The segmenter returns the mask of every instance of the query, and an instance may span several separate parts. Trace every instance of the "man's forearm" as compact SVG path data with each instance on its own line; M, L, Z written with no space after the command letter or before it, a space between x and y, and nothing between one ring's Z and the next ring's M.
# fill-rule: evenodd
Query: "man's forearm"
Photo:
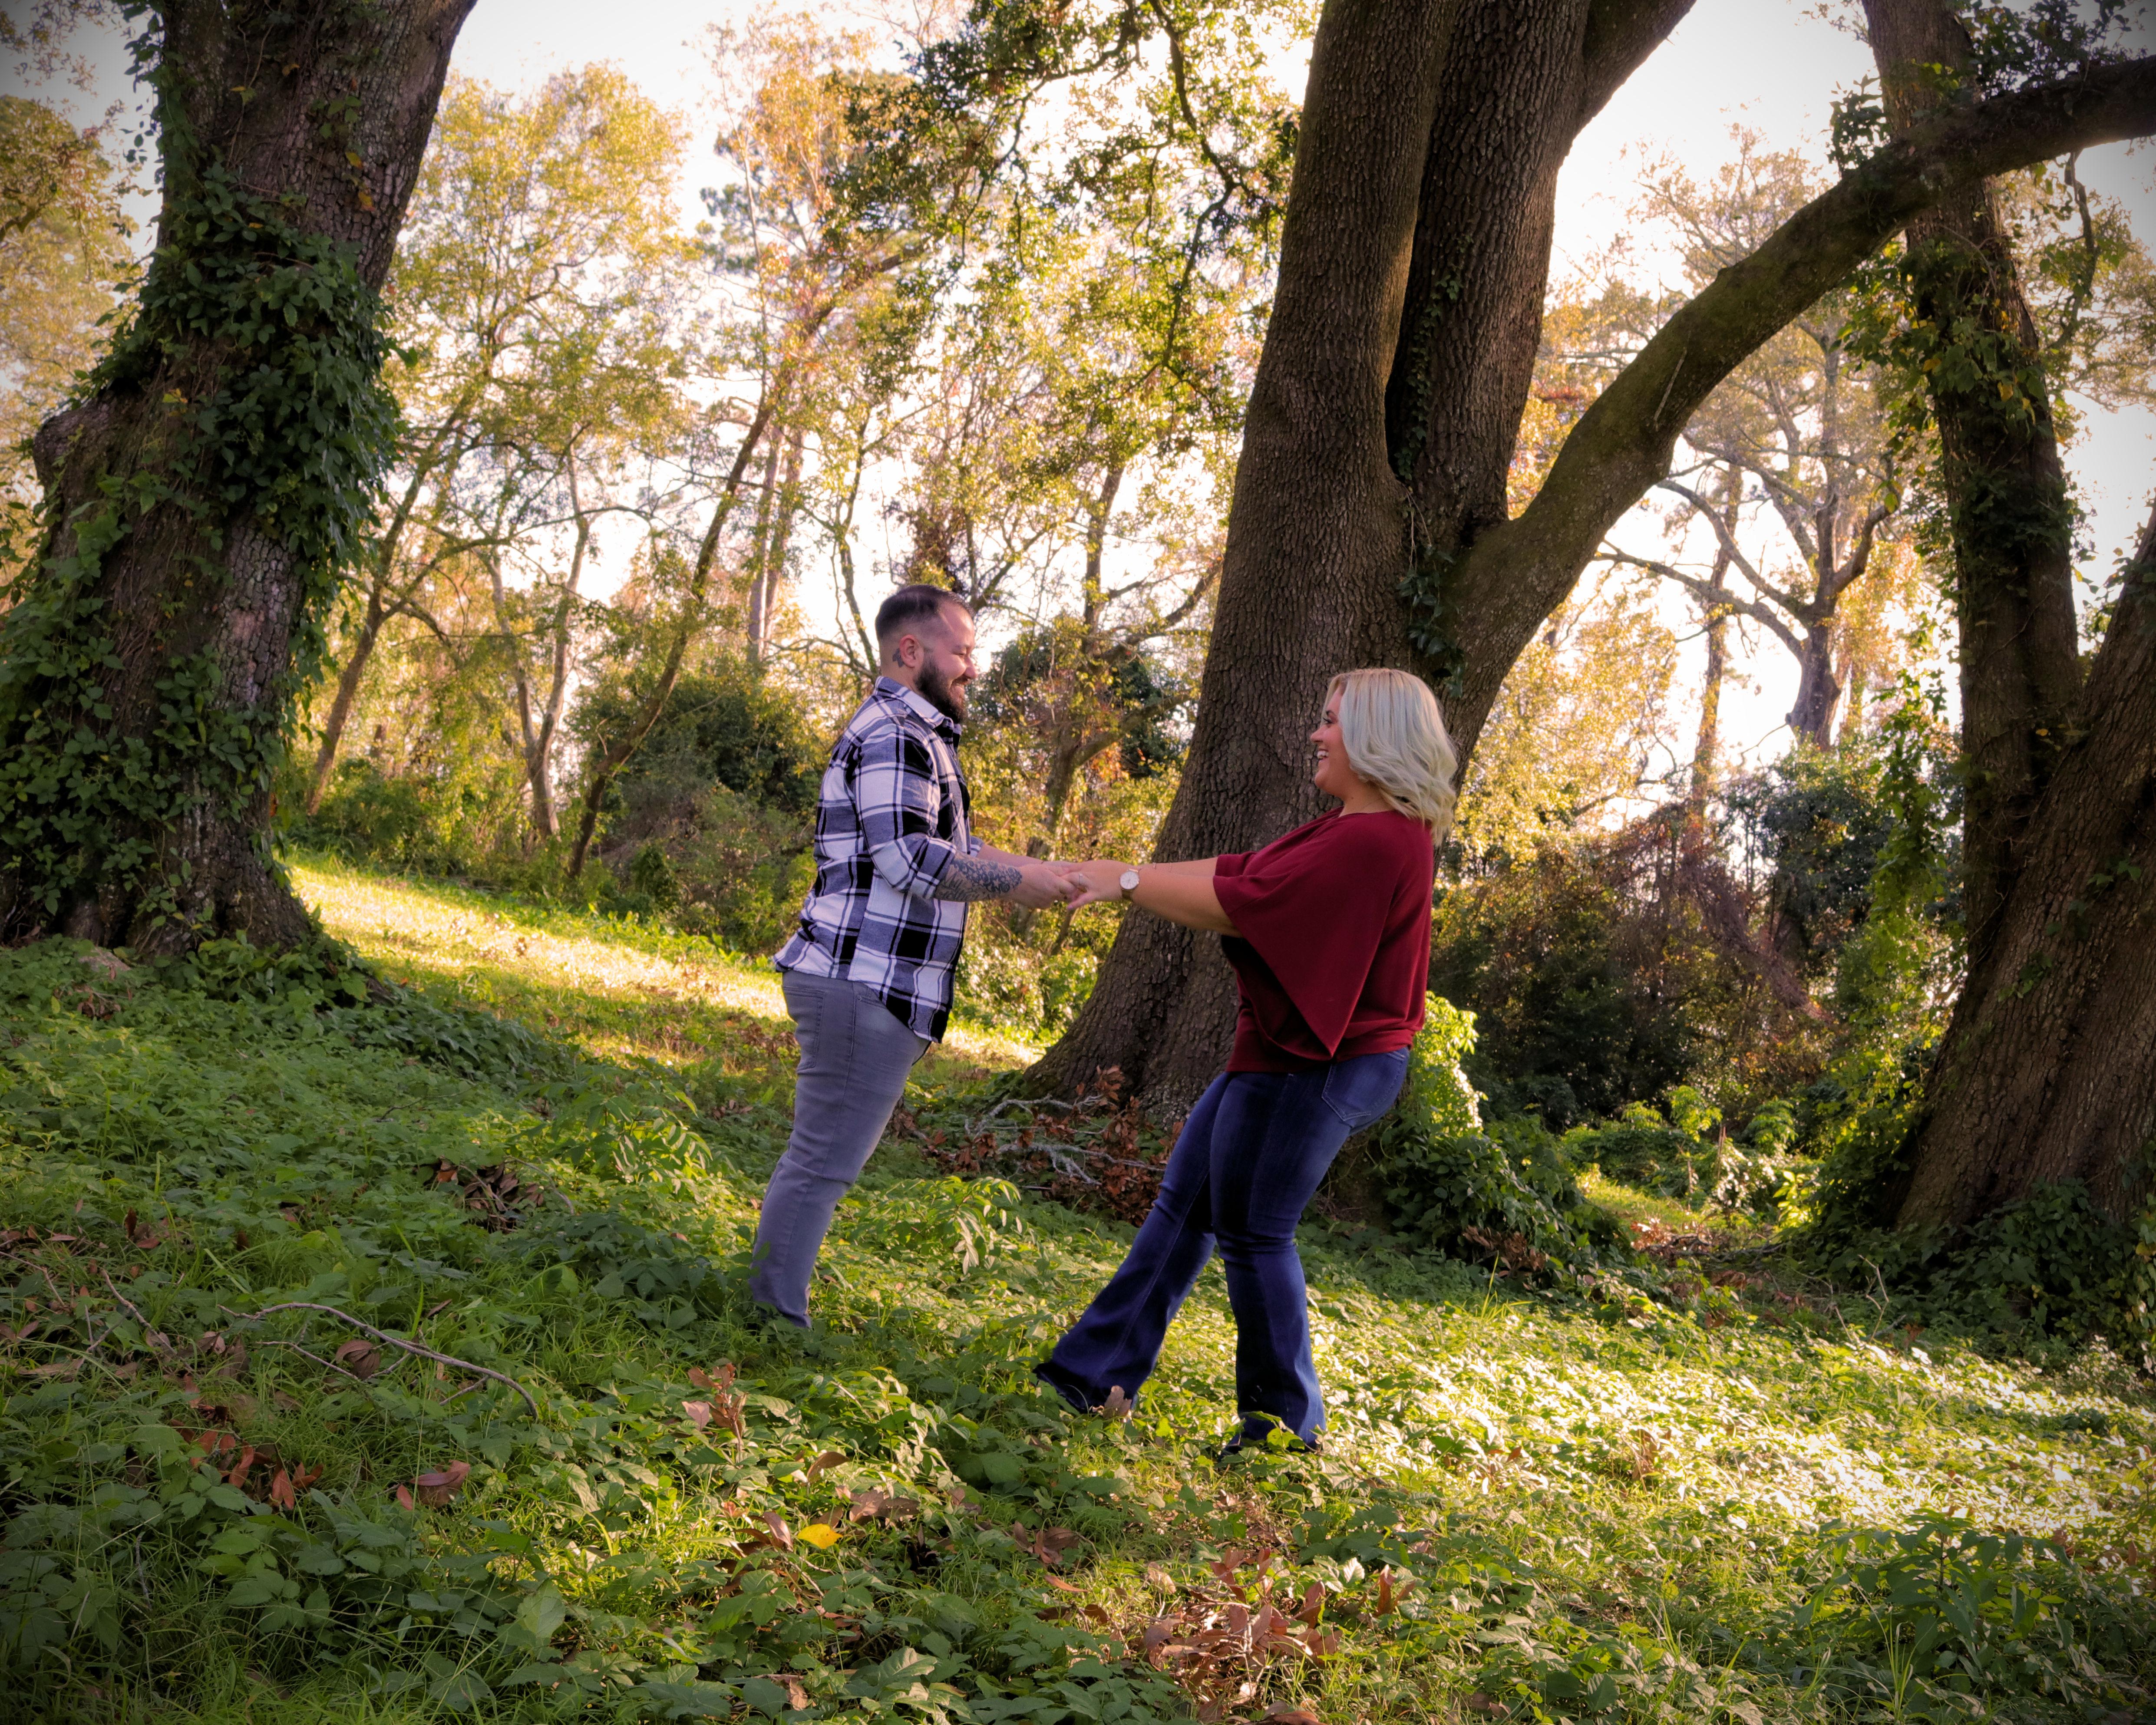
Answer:
M970 857L953 855L929 896L935 900L959 902L975 901L1007 897L1020 882L1020 868L1014 864L992 860L986 855Z

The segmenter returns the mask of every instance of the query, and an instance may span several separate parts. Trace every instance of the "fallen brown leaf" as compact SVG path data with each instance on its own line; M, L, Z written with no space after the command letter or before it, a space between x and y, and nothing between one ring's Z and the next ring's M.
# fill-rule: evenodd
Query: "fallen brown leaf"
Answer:
M881 1518L896 1520L916 1513L921 1507L916 1500L890 1494L877 1488L870 1488L861 1491L843 1493L850 1503L849 1519L856 1521Z
M419 1474L414 1481L420 1502L430 1507L445 1507L466 1480L471 1470L471 1463L463 1461L450 1462L445 1470Z
M352 1376L362 1379L369 1379L379 1371L381 1362L381 1350L376 1343L365 1338L355 1338L343 1343L335 1352L332 1359Z

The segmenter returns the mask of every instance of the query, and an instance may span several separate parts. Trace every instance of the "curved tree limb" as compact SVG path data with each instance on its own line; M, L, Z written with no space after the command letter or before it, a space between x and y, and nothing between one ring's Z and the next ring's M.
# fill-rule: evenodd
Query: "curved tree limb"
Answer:
M1637 557L1611 547L1597 552L1597 560L1636 568L1667 580L1693 595L1712 613L1746 617L1760 623L1780 639L1794 656L1802 657L1802 642L1783 619L1760 600L1743 600L1700 578L1687 573L1666 562Z
M1667 473L1676 437L1710 393L1748 356L1834 286L1911 219L1957 189L2074 150L2156 132L2156 58L2093 68L2073 80L1999 97L1940 116L1897 138L1794 216L1750 256L1728 268L1673 315L1575 424L1537 497L1520 516L1483 532L1447 575L1465 657L1461 683L1447 711L1464 758L1479 737L1504 676L1550 611L1563 600L1615 521Z

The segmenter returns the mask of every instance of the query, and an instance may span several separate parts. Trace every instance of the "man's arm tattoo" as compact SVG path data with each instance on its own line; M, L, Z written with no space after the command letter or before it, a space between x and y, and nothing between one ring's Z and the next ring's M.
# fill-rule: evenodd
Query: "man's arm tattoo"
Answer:
M973 901L1004 897L1019 885L1021 876L1019 868L972 857L953 855L931 895L934 900L948 901Z

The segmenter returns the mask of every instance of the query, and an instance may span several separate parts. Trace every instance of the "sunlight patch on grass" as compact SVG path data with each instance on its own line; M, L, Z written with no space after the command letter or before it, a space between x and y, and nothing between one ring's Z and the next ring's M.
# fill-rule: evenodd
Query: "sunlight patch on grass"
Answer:
M289 865L294 885L330 933L354 947L399 981L446 983L459 997L497 1010L522 1012L537 1003L550 1028L568 1028L593 1054L643 1055L675 1064L711 1057L715 1046L696 1029L739 1032L738 1018L760 1020L791 1039L778 975L713 955L669 957L594 932L562 932L581 919L559 910L527 917L512 901L492 901L455 888L362 873L320 858ZM1038 1051L1018 1038L954 1024L933 1064L1005 1068L1029 1063ZM593 1011L593 1003L608 1003L616 1011Z

